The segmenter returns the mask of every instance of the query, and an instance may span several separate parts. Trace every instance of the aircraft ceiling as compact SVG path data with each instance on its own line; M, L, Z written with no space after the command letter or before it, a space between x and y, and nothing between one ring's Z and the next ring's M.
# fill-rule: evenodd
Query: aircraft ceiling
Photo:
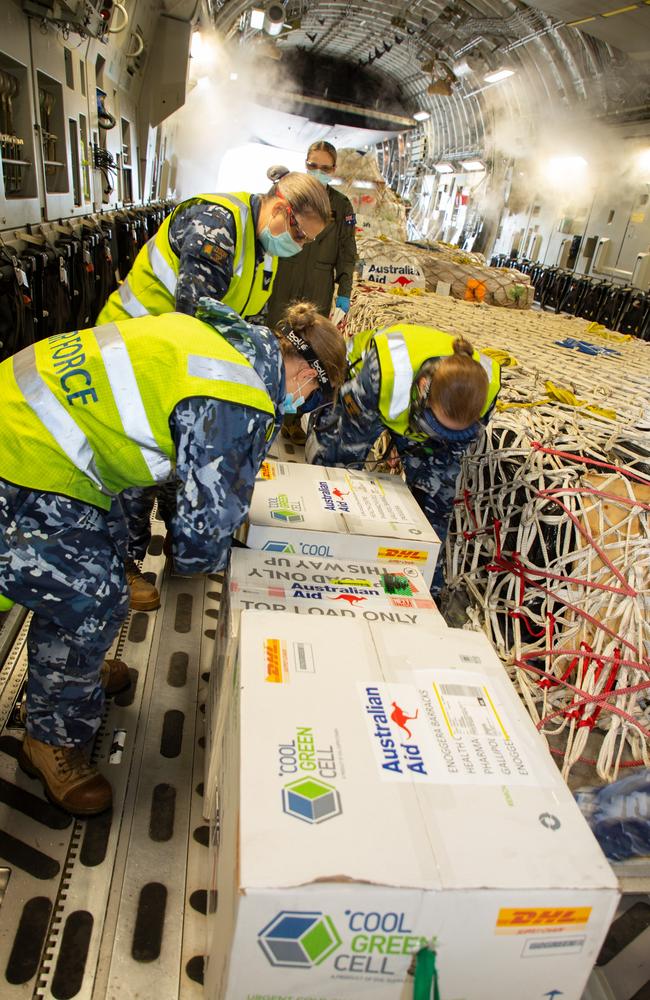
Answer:
M432 144L430 155L443 157L480 151L495 119L532 120L537 115L570 109L585 119L593 117L613 121L650 121L650 52L650 0L616 7L616 0L541 0L534 5L512 0L412 0L403 3L398 0L286 0L283 30L276 40L250 27L250 10L270 6L253 0L205 0L213 25L223 34L246 45L260 44L260 52L293 67L294 90L308 96L314 105L323 95L321 65L327 72L329 102L348 101L377 109L383 102L407 117L420 109L432 115L425 129ZM485 74L503 68L514 70L513 76L496 83L485 82ZM336 93L336 82L345 78L346 94Z

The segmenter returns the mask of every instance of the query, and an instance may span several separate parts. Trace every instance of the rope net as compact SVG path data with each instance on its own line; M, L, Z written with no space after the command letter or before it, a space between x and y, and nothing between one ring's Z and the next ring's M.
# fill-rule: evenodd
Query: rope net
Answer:
M448 590L467 601L470 624L485 631L499 653L540 732L546 736L552 752L561 756L566 779L578 761L594 765L601 780L614 781L621 769L650 763L650 346L581 320L534 312L511 312L428 294L400 297L356 286L347 333L403 322L424 323L464 336L502 363L503 389L487 431L463 461L446 549Z

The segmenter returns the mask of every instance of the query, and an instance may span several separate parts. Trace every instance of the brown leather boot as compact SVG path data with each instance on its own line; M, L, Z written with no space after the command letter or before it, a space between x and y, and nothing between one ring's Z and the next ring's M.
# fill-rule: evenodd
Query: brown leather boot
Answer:
M111 697L128 689L131 683L127 664L120 660L116 659L104 659L102 666L100 676L101 683L106 695Z
M137 611L147 611L154 610L160 607L160 596L156 587L145 578L135 562L129 560L126 564L126 576L130 591L130 608Z
M40 741L26 733L18 757L21 768L29 775L39 778L49 799L73 815L94 815L105 811L112 806L112 790L109 783L87 759L86 747L57 747Z

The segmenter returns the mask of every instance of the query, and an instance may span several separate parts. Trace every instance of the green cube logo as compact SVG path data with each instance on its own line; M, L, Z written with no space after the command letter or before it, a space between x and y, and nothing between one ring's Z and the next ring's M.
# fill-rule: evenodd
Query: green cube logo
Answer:
M317 824L341 814L342 810L340 796L335 787L315 778L305 777L287 784L282 791L284 813L288 814L311 824Z
M263 929L258 936L259 943L269 963L277 967L300 968L310 968L321 963L340 946L341 940L331 919L320 912L281 911Z
M304 517L299 513L297 513L289 509L278 508L271 511L271 517L284 523L296 523L304 521Z

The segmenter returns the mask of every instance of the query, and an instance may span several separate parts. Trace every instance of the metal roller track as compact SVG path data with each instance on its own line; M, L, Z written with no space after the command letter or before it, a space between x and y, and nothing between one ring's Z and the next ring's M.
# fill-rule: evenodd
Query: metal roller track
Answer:
M94 760L112 783L114 798L112 814L76 821L46 801L39 782L26 776L15 762L22 731L18 708L26 669L25 643L28 621L15 614L0 671L0 993L4 1000L19 998L99 1000L106 997L154 996L192 1000L201 996L207 874L207 830L201 815L203 762L203 690L212 657L218 578L163 576L162 535L155 534L142 570L157 578L163 604L157 613L131 613L111 653L125 659L132 672L132 689L110 702L95 744ZM210 612L204 620L205 590L212 595ZM6 621L0 639L8 634Z

